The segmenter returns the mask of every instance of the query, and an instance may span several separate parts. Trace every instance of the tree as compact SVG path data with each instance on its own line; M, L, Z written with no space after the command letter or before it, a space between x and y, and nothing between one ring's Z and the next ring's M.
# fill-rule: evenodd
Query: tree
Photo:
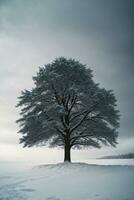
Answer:
M70 152L72 148L93 147L100 148L102 144L116 146L117 142L116 140L118 134L117 129L119 126L119 112L116 108L116 100L112 90L107 90L98 86L93 80L92 70L74 59L68 59L61 57L56 59L51 63L39 68L37 75L33 77L35 87L30 90L24 90L19 98L19 102L17 106L21 108L21 118L16 121L20 124L20 128L19 132L23 135L20 139L20 143L24 143L24 147L30 147L36 145L49 145L49 147L54 147L59 146L64 148L64 161L71 161Z

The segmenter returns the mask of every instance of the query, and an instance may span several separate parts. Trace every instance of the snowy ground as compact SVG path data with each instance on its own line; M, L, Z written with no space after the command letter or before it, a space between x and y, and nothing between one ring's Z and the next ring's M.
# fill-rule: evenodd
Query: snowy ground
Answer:
M134 166L104 166L92 165L81 163L74 163L70 164L66 163L60 163L62 164L50 165L44 165L33 167L33 168L29 165L22 169L16 170L15 165L10 165L10 172L6 170L5 165L0 164L0 200L134 200Z

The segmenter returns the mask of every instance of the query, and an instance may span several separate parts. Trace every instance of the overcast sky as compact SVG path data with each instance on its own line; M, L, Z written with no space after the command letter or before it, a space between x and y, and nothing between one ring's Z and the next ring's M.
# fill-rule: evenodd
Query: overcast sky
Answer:
M51 150L44 148L39 148L23 149L19 142L18 125L14 122L19 116L18 111L15 107L20 91L24 89L29 89L33 86L32 77L38 70L38 66L49 63L55 58L60 56L71 57L79 60L93 70L94 80L107 89L113 89L118 101L118 108L121 114L121 120L118 140L119 144L116 149L110 147L108 148L104 147L100 150L91 149L84 151L77 151L73 152L73 158L79 160L102 155L123 153L134 152L134 74L134 11L134 0L82 0L0 0L0 160L41 160L48 162L58 160L62 160L62 151L58 150Z

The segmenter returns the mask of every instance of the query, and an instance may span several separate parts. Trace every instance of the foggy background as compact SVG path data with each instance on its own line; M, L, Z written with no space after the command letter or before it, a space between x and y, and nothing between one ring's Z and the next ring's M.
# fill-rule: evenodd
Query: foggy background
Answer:
M0 161L39 161L50 162L63 160L63 150L49 149L44 147L40 148L33 147L29 149L27 148L23 149L19 142L20 135L16 132L20 129L15 122L19 115L19 110L14 107L17 103L17 98L20 94L21 90L26 89L30 89L33 85L32 76L36 74L39 66L50 62L57 57L62 56L76 59L85 64L93 70L94 80L100 84L100 86L109 89L113 89L118 102L118 109L120 110L121 118L117 148L109 147L104 147L100 150L92 149L77 151L72 151L72 159L81 160L112 154L117 154L134 152L134 71L134 11L133 13L134 5L133 0L83 0L54 0L0 0Z

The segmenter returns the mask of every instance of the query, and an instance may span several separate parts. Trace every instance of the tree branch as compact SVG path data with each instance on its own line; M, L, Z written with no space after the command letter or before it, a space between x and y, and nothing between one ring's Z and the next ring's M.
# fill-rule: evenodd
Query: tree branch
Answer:
M88 115L91 111L90 110L88 111L87 112L81 120L70 130L70 134L71 133L81 125L84 121Z
M77 96L74 96L72 100L71 105L68 111L68 117L70 115L71 111L75 104L77 99Z
M65 139L65 135L62 130L57 127L55 127L58 132L60 133L63 138L64 139Z
M96 106L101 102L98 102L94 104L89 110L85 111L84 111L81 113L77 114L77 117L76 114L73 118L73 119L78 117L79 116L83 115L84 114L85 114L81 120L70 130L71 133L81 125L84 121L88 115L90 113L94 110L95 106Z
M55 88L53 83L51 83L52 89L54 90L54 94L58 104L61 105L61 103L59 99L59 96Z

